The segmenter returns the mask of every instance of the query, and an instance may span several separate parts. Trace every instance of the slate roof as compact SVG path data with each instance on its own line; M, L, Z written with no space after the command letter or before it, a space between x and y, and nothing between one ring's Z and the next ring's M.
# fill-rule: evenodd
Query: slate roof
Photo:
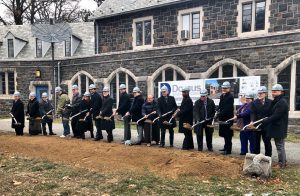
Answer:
M192 1L190 0L106 0L101 4L90 18L91 19L98 19L105 18L118 15L145 10L163 6L175 4L183 2Z

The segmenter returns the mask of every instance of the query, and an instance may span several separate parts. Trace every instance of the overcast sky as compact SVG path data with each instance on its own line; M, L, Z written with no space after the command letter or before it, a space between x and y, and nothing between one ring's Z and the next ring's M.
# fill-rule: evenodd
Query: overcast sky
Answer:
M81 0L79 4L82 9L85 9L93 11L97 8L97 3L95 1L91 0ZM2 5L0 5L0 16L4 17L5 13L4 14L5 10L5 7Z

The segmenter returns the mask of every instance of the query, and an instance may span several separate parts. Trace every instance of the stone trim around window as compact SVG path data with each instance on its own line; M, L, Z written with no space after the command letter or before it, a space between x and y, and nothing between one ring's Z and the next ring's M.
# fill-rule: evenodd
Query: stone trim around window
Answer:
M270 20L269 22L270 14L270 10L271 0L265 0L265 28L266 29L262 30L255 31L255 10L255 4L256 2L260 2L262 0L239 0L239 4L237 6L238 13L237 20L237 33L238 37L252 37L254 36L268 34L268 31L270 27ZM242 32L242 19L243 11L242 13L243 8L242 5L246 3L252 3L252 22L251 27L251 31L249 32ZM253 8L253 4L254 6Z
M132 32L132 36L133 40L132 42L133 50L142 50L152 48L154 43L154 28L153 30L154 26L154 21L153 16L149 16L145 17L133 19L132 26L133 31ZM136 43L136 23L145 21L149 21L150 19L151 23L151 45L145 45L137 46Z
M204 15L203 8L201 7L197 7L195 8L187 9L178 11L178 15L177 18L178 22L177 31L177 40L179 45L190 44L202 43L203 33L204 20L203 19ZM181 32L183 23L182 19L182 15L194 13L196 12L200 12L200 37L196 39L192 39L192 33L190 29L189 38L190 37L188 40L182 40L181 37ZM190 18L190 24L191 25L192 21ZM190 28L191 29L192 27L190 26Z
M16 69L14 68L0 68L0 72L5 73L5 89L6 93L4 94L0 94L0 99L8 99L12 98L12 94L9 93L9 86L8 73L13 73L14 75L14 93L17 89L17 76Z

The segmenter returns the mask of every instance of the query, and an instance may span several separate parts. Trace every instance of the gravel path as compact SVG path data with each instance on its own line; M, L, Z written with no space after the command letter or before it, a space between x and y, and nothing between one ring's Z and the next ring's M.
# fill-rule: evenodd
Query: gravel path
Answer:
M286 151L288 164L300 164L300 144L294 143L286 143ZM0 122L0 131L4 132L8 131L10 132L14 132L14 129L11 128L11 120L9 119L1 119ZM213 137L213 144L215 154L220 152L217 150L223 148L224 142L223 138L219 137L215 137L214 139ZM239 156L240 150L240 143L239 139L233 138L233 144L232 155L230 156ZM174 144L175 148L181 148L184 135L179 133L175 133L174 140ZM114 141L116 142L120 142L123 138L123 130L121 129L115 129L113 133L114 135ZM59 136L62 134L63 130L62 124L55 124L57 123L53 124L53 129L55 133ZM273 152L273 161L277 161L277 154L274 142L272 140ZM132 137L134 141L137 137L137 133L136 130L132 130ZM168 138L168 132L166 135L166 146L168 147L169 143ZM26 121L25 133L28 133L28 121ZM195 147L197 147L196 137L194 134L194 139ZM90 135L88 131L86 134L86 138L89 139ZM205 138L204 139L204 151L206 151L206 147ZM264 152L264 146L262 142L261 146L262 146L261 152ZM106 138L106 134L104 130L103 133L105 140Z

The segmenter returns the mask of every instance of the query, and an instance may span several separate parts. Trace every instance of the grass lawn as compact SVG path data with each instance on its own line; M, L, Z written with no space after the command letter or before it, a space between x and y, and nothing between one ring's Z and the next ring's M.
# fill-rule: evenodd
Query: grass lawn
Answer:
M129 173L114 173L111 170L106 173L99 173L84 169L67 166L42 160L24 158L11 155L1 155L0 156L0 194L7 195L240 195L250 193L257 195L265 194L268 195L299 195L300 167L293 167L282 170L273 170L273 177L268 180L263 180L241 176L237 179L230 179L223 177L212 177L206 180L200 180L186 176L183 176L177 179L170 179L155 176L145 169L145 175L136 175Z

